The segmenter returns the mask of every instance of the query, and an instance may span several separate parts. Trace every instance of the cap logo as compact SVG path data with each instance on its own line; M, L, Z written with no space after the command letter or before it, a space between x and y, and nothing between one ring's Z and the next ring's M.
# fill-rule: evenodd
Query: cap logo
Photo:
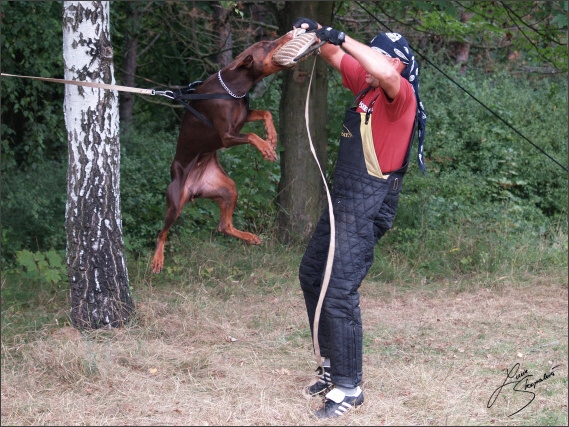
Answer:
M395 42L399 40L402 36L398 33L385 33L386 36L393 42Z

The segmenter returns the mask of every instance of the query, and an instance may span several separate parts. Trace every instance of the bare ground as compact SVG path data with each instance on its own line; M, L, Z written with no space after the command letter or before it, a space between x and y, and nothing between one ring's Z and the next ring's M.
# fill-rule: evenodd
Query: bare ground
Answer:
M165 290L146 286L136 291L138 314L133 326L125 329L82 333L69 326L47 325L39 332L2 342L1 425L491 425L567 425L567 315L568 311L567 272L560 272L557 277L526 277L523 282L509 283L507 278L470 278L429 289L418 282L413 292L399 290L395 285L366 281L361 287L364 330L364 405L342 419L322 421L310 415L322 404L319 398L306 399L300 391L312 378L315 366L302 295L296 282L289 277L278 278L271 287L258 282L231 282L224 288L203 286ZM520 383L503 385L508 375L513 378Z

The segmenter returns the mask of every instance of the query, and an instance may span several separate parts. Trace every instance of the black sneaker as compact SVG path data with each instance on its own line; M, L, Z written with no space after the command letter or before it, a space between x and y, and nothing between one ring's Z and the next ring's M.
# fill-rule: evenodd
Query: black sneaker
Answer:
M350 410L363 404L364 400L363 390L356 396L348 396L338 389L334 389L327 394L326 393L324 406L316 412L316 416L323 419L328 418L335 418L340 417Z
M313 384L306 387L306 393L312 396L318 395L326 392L330 391L333 386L330 375L330 367L317 367L317 374L318 378L317 382Z

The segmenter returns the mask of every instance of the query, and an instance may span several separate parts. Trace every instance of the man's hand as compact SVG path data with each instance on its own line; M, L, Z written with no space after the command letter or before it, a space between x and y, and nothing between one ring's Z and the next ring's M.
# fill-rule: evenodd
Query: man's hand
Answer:
M341 46L345 39L345 33L334 29L331 27L323 27L315 32L316 36L322 41L327 41L331 44Z
M299 17L294 21L293 26L293 27L298 28L298 29L303 28L308 31L315 30L319 29L318 28L318 23L312 19L303 17ZM305 24L305 26L304 27L301 25Z

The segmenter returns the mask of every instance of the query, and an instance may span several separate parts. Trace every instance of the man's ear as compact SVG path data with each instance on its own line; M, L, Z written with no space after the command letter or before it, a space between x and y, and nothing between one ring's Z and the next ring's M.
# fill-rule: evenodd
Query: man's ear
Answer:
M403 72L403 71L407 66L401 59L397 58L393 58L397 60L396 64L396 68L400 74Z
M246 68L250 68L253 65L254 61L253 56L250 54L245 56L241 59L238 58L235 64L230 70L234 70L240 67Z

